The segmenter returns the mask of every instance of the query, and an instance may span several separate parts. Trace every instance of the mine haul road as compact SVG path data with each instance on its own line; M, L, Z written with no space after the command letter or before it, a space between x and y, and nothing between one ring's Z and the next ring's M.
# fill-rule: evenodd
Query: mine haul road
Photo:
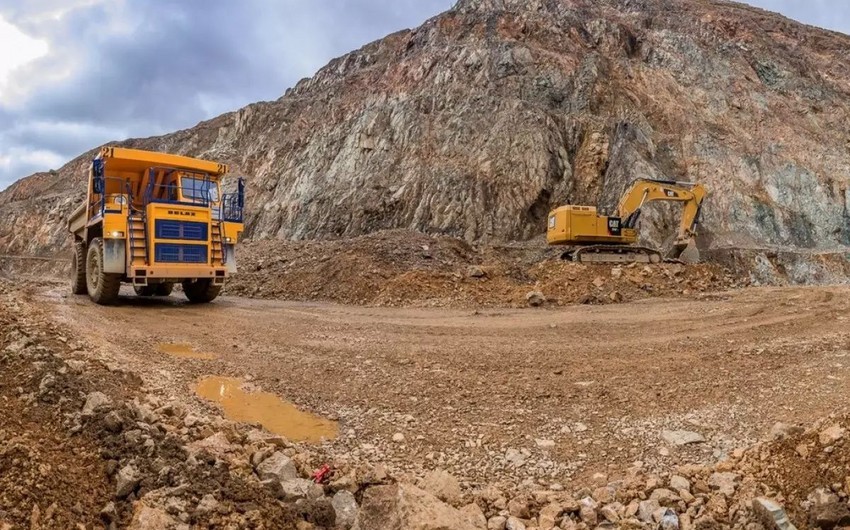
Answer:
M218 409L193 393L199 379L211 375L242 378L307 410L340 421L340 434L332 450L349 451L408 471L437 466L448 468L470 484L490 482L499 477L545 476L564 480L638 461L657 468L678 462L712 462L763 437L775 422L806 423L845 407L850 390L850 287L758 288L679 299L656 299L627 304L546 309L464 310L362 307L224 297L209 306L189 306L178 292L167 299L141 299L126 293L118 307L97 307L85 297L70 296L60 283L38 283L28 286L26 296L42 305L96 356L114 369L139 373L149 391L166 399L179 399L207 413ZM699 432L707 442L683 447L669 446L661 436L664 429ZM185 344L200 355L180 358L162 352L163 344ZM509 448L523 453L522 466L504 461ZM391 440L399 431L406 438L403 444Z

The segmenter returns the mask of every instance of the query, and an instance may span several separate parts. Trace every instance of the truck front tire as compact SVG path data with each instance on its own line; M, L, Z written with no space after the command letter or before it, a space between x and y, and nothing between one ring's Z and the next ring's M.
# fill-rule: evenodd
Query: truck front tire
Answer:
M80 241L74 243L73 250L70 275L71 275L70 282L71 290L74 295L82 295L87 293L86 270L86 246L84 242Z
M184 292L187 298L191 303L198 304L202 304L211 302L218 297L221 291L221 285L213 285L212 279L200 279L196 280L186 280L182 282Z
M86 280L87 288L90 298L96 303L100 305L112 305L117 302L120 288L121 279L122 275L116 274L104 273L104 246L102 238L96 238L92 240L88 250L86 264Z

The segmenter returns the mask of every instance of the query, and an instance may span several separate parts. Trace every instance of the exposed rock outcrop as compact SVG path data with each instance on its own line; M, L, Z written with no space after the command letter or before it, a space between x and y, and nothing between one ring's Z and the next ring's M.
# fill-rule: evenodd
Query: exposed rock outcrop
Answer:
M843 260L850 238L850 37L809 27L748 6L720 1L602 0L461 0L456 7L413 30L399 32L335 60L276 101L255 104L181 132L123 144L224 160L249 178L248 234L254 238L319 239L356 236L384 229L403 228L479 241L527 240L543 232L549 207L566 202L613 207L624 186L636 176L701 181L713 192L704 214L702 246L721 253L741 249L800 252L805 257L830 251ZM0 195L0 253L50 253L67 247L63 220L80 198L86 154L54 173L43 173L24 179ZM652 206L643 218L644 243L661 246L676 224L676 209ZM819 281L802 266L793 281Z

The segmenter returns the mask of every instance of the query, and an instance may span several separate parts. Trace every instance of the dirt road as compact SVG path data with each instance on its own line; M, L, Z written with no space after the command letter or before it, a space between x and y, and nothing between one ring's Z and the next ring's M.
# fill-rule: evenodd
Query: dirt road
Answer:
M340 420L340 437L333 446L370 459L386 461L401 473L439 466L448 468L470 484L531 477L543 482L562 481L640 460L657 469L678 462L712 462L764 435L776 421L807 422L845 406L850 383L850 287L750 289L677 300L658 299L603 307L577 306L553 310L468 310L375 308L226 298L204 307L186 305L179 293L166 300L145 300L127 295L119 307L96 307L87 298L66 296L63 284L32 287L29 296L48 305L56 317L97 348L105 362L140 374L150 392L170 398L180 397L203 409L212 406L192 394L198 379L211 374L243 378L310 411ZM668 446L661 438L662 430L689 430L703 435L708 442L686 447ZM161 352L161 344L190 344L201 358L176 357ZM391 441L396 432L404 435L404 442Z

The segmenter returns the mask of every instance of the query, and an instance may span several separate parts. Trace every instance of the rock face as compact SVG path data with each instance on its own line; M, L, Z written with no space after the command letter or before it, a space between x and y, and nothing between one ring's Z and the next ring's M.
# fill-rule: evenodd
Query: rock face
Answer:
M259 103L170 135L122 143L130 146L176 152L224 161L249 178L248 235L254 238L337 238L396 228L452 235L474 242L528 239L543 233L548 209L562 203L589 204L611 211L625 185L638 176L703 182L712 192L704 213L702 246L722 253L727 249L755 249L767 262L751 266L770 269L773 253L790 251L806 256L793 272L797 281L827 280L813 253L846 251L850 241L850 68L850 37L809 27L748 6L724 2L640 0L461 0L453 9L412 30L396 33L336 60L274 102ZM80 198L87 153L56 172L29 176L0 195L0 253L48 254L68 247L64 219ZM647 207L641 228L645 244L660 245L672 232L678 219L676 207Z

